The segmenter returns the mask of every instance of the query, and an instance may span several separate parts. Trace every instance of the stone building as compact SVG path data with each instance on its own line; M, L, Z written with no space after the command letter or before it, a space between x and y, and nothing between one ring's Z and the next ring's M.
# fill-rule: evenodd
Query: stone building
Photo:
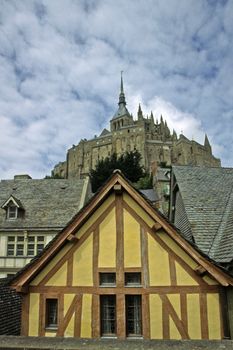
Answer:
M121 85L118 105L118 109L110 121L110 130L104 129L99 136L90 140L82 139L79 143L68 150L66 161L58 163L53 169L52 174L67 178L81 178L88 175L89 171L95 167L99 159L105 158L115 152L120 155L127 151L132 151L136 149L142 154L142 163L149 172L151 165L154 161L159 165L164 165L168 166L172 164L180 165L213 166L220 167L220 160L214 157L207 136L205 137L204 146L193 140L189 140L183 135L177 136L176 132L171 133L165 121L161 115L160 121L154 119L153 113L148 117L144 117L140 104L139 106L136 120L134 120L132 114L130 114L126 106L126 101L123 86L123 81L121 77Z
M13 180L0 180L0 278L14 274L27 264L33 257L41 251L47 244L71 219L74 214L82 208L91 195L89 178L81 179L39 179L33 179L28 175L16 175Z

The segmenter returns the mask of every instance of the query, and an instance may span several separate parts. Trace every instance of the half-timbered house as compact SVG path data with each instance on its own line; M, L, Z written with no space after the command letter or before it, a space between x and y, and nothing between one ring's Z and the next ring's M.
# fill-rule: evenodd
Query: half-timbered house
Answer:
M106 184L54 239L41 255L36 258L12 280L12 287L23 295L22 319L21 335L34 336L63 336L87 338L114 337L121 339L128 337L140 337L146 339L221 339L229 336L225 295L226 289L233 285L233 278L202 255L178 233L176 229L140 194L132 187L119 171L116 171Z

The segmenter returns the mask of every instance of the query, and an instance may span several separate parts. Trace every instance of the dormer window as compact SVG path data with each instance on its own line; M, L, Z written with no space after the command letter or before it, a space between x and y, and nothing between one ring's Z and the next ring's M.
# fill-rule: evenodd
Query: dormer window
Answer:
M9 205L7 208L7 219L12 220L16 219L18 216L18 207L14 205Z
M19 200L12 195L2 204L1 208L5 210L6 212L6 219L9 220L16 220L17 218L21 218L24 216L24 212L25 210L20 200Z

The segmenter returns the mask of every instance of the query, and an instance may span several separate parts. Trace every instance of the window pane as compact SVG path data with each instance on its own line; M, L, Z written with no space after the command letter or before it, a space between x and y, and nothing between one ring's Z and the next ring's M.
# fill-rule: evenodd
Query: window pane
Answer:
M8 238L8 242L14 242L15 241L15 237L13 236L9 236Z
M130 271L129 273L125 273L125 285L128 286L141 285L141 273L139 272L131 273Z
M14 244L8 244L7 247L7 255L10 256L14 256Z
M16 255L19 256L23 256L24 254L24 245L22 244L17 244L16 251Z
M100 284L101 286L114 285L116 284L116 273L101 273L99 274L100 280Z
M35 236L28 236L28 242L34 242L35 240Z
M35 254L34 251L34 244L32 243L33 244L28 244L27 249L27 255L34 255Z
M116 296L114 295L104 295L106 296L101 296L100 303L101 301L101 335L105 335L106 336L111 335L115 335L116 331Z
M24 236L18 236L17 239L18 242L20 242L24 241Z
M38 242L43 242L44 240L44 236L38 236L37 239Z
M8 209L8 218L16 218L17 216L17 207L15 206L9 206Z
M142 330L141 309L141 296L139 295L127 295L126 298L126 326L127 336L133 336L138 335L138 336L142 334Z
M56 299L47 299L46 302L46 327L57 327L57 318L58 304L58 300Z
M44 246L44 244L37 244L37 254L41 252L43 250Z

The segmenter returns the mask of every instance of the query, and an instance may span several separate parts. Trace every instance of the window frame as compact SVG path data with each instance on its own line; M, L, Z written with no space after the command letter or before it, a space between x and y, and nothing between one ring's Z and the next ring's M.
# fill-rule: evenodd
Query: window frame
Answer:
M102 287L116 287L116 272L99 272L99 286ZM111 276L109 275L114 275L114 282L105 282L104 283L103 278L109 276L107 275Z
M22 234L11 234L7 236L6 251L6 256L9 257L33 257L41 252L44 248L46 244L46 235L44 234L30 234L26 235ZM29 244L34 245L30 249L33 250L33 254L28 254L29 250ZM43 244L43 247L38 248L38 246L42 246ZM30 242L31 237L32 238L34 239ZM41 239L43 236L43 240ZM20 254L18 253L21 252Z
M143 336L143 331L142 312L142 297L139 293L135 295L126 295L125 298L125 315L126 335L128 337L139 337L139 338ZM139 327L139 332L129 332L129 325L130 321L134 323L133 328L135 328ZM130 314L136 315L134 313L138 314L138 318L133 317L133 320L130 319ZM130 308L134 311L129 313L129 309ZM134 305L129 305L132 300ZM134 324L138 322L140 324ZM135 301L138 300L137 302Z
M49 296L45 298L45 329L50 330L56 330L58 329L59 321L59 317L58 313L59 309L59 298L56 296ZM49 310L51 314L51 310L52 302L53 302L56 301L55 310L56 323L53 323L49 322L49 317L50 319L51 315L49 315ZM54 315L51 316L54 317ZM50 307L49 305L50 302Z
M124 276L124 286L127 287L142 287L142 276L141 271L137 271L133 272L129 271L125 271ZM134 277L139 276L138 283L137 281L135 282L131 282L127 281L127 277L130 277L131 274L132 278L134 275Z
M117 336L117 310L116 295L114 294L107 294L103 295L100 295L100 336L103 337L112 338L116 338ZM110 327L111 329L112 327L112 323L114 326L114 332L104 332L105 329ZM114 318L111 319L111 312L110 308L114 308ZM111 304L111 298L113 303ZM106 305L109 304L111 305Z
M9 204L7 207L6 216L7 220L16 220L18 217L18 212L19 214L18 207L14 204ZM14 209L13 213L15 214L13 216L11 210Z

